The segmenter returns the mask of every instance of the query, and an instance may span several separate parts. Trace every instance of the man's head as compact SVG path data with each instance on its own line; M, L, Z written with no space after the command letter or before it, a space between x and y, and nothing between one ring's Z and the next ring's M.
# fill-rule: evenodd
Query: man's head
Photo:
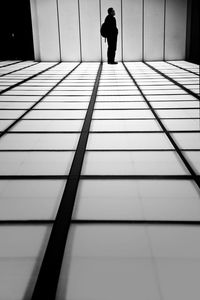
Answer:
M113 8L111 7L109 8L108 9L108 14L114 16L115 14L115 12Z

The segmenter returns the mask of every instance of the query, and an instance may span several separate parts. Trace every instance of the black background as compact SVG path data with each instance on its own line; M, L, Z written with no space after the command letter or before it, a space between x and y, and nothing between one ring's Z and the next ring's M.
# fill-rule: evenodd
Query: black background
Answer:
M29 0L0 0L0 40L1 38L0 47L0 60L34 60L33 39L31 19L30 4Z

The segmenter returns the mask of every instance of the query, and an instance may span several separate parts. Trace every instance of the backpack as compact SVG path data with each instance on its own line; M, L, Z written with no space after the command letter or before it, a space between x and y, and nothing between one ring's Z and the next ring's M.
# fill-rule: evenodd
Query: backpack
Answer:
M107 36L107 24L104 22L101 26L100 32L102 37L106 38Z

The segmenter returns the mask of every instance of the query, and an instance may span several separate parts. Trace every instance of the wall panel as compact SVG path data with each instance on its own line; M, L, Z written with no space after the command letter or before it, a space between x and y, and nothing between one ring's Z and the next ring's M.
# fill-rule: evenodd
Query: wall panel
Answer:
M116 56L116 60L121 61L123 56L124 61L144 60L181 59L185 59L186 28L187 6L187 0L30 0L31 6L35 59L45 61L78 61L82 59L84 61L107 61L107 44L100 35L100 26L104 21L109 7L113 7L116 12L116 19L119 32L118 37Z
M37 17L38 32L39 40L39 44L40 60L45 61L59 61L60 59L59 40L58 29L57 8L56 4L56 0L35 0L35 4Z
M78 4L78 0L58 0L59 21L61 46L61 60L64 61L79 61L80 59L80 44L79 23Z
M186 30L187 8L187 0L166 0L166 30L165 53L165 58L166 60L175 59L184 59L185 57L186 34Z
M30 0L31 17L32 23L33 38L34 52L34 59L39 61L40 59L40 55L39 38L39 32L38 23L37 10L36 1L34 0Z
M142 1L140 0L124 0L122 1L123 7L123 59L126 61L137 60L141 60L142 58Z
M164 35L164 0L145 0L144 3L144 59L147 60L162 60L163 58Z
M97 61L101 60L100 36L100 19L99 0L79 0L80 2L80 13L81 35L81 40L82 56L82 60L85 61Z
M115 16L119 33L118 34L117 47L115 59L118 61L122 60L121 45L121 0L101 0L101 16L102 18L101 23L103 23L108 13L107 14L107 9L112 6L116 13L116 16ZM102 39L102 44L103 60L106 61L107 61L107 43L104 43L104 39Z

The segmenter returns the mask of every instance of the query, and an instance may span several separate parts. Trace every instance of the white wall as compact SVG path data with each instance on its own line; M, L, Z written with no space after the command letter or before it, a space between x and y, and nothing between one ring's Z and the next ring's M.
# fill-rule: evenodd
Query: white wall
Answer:
M187 8L187 0L166 0L166 29L165 52L165 58L166 60L175 59L184 59L185 57L186 39L186 30Z
M144 60L157 60L155 59L161 60L163 59L163 55L164 33L164 0L145 0L144 3Z
M142 58L142 1L140 0L123 0L122 4L123 16L123 21L122 19L123 25L123 59L128 61L133 60L141 60Z
M100 36L100 15L99 0L79 0L80 2L80 13L81 35L81 40L82 56L82 60L85 61L97 61L101 60Z
M33 40L34 52L34 56L35 60L39 61L40 59L40 53L39 36L38 20L37 9L36 2L35 0L31 0L30 2L31 14L32 22Z
M32 19L32 23L35 30L33 31L34 39L34 43L39 44L34 48L37 48L36 56L38 60L45 61L59 61L60 59L59 39L58 30L57 8L56 4L56 0L31 0L31 8L32 12L31 13L34 17Z
M58 0L59 23L60 32L61 50L61 60L64 61L80 61L81 58L80 53L80 39L79 24L78 5L78 1L74 0L75 1L67 0Z
M119 32L117 45L116 60L134 61L139 60L185 59L187 0L30 0L31 4L35 59L45 61L81 61L98 61L107 59L107 45L104 40L100 35L100 24L102 24L107 14L107 9L111 7L115 8L117 25Z

